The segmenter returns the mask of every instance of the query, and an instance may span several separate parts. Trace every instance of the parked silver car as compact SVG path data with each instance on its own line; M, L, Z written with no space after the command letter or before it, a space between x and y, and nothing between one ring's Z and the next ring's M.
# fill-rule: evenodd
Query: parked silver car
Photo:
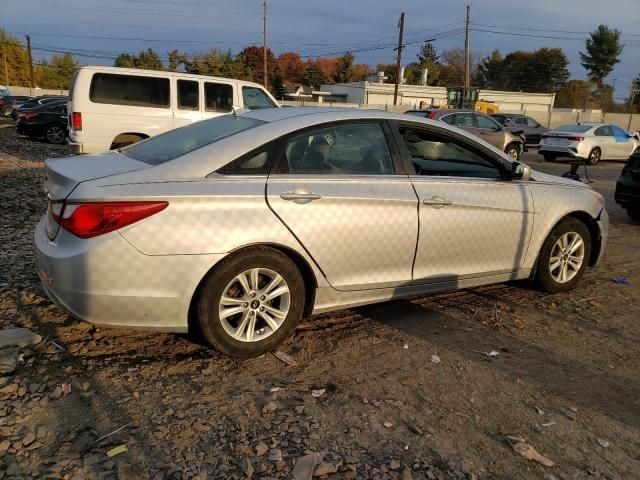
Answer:
M538 151L548 161L553 161L560 157L569 157L585 160L590 166L598 163L601 159L614 160L626 160L640 145L640 138L638 134L633 134L614 124L594 123L578 123L564 125L543 134Z
M524 135L515 134L488 115L478 112L468 110L450 109L439 109L434 108L423 110L410 110L404 113L409 115L436 120L439 120L462 129L481 138L507 154L507 155L516 160L520 158L525 149Z
M602 197L584 184L530 170L482 140L444 123L372 110L319 108L286 108L237 113L199 122L109 153L46 160L48 208L35 230L39 276L48 295L75 317L99 325L183 332L197 329L211 345L230 355L249 356L271 350L289 336L303 315L427 293L518 279L536 278L548 292L572 289L588 265L596 265L604 248L608 221Z

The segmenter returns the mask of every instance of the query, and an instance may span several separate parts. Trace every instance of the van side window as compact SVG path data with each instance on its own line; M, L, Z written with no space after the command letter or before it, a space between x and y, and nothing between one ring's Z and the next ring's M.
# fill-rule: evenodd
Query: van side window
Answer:
M233 99L233 89L232 85L226 84L221 84L205 82L204 86L206 111L223 112L228 112L232 111Z
M178 94L178 108L184 110L198 110L199 106L199 84L197 81L185 80L177 80Z
M262 89L254 87L243 87L242 90L244 107L252 110L257 109L269 108L276 107L274 103Z
M95 73L92 78L90 89L90 100L95 103L138 106L145 107L165 108L169 107L170 93L169 78L164 78L101 73Z

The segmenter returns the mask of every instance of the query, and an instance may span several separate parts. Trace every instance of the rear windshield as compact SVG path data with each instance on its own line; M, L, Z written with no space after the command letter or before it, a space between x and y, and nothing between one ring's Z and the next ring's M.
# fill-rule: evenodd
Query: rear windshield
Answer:
M122 153L137 160L153 165L158 165L205 146L248 129L252 128L265 122L259 120L231 115L224 115L215 118L202 121L180 128L165 133L128 147Z
M557 128L554 130L561 132L583 133L593 128L593 125L567 124L569 125L564 125Z
M426 118L430 112L431 111L407 111L406 114L419 117Z

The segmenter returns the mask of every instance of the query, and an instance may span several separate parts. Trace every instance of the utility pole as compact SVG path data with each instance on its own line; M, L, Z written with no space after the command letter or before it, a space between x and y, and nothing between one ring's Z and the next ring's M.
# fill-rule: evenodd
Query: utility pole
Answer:
M27 41L28 57L30 73L30 87L31 89L35 88L34 74L33 67L32 55L31 46L31 37L29 34L25 34L26 39Z
M640 89L638 88L634 88L634 86L632 83L632 87L630 95L630 101L629 118L627 128L628 131L632 130L631 129L631 125L633 117L633 115L634 101L637 94L640 93Z
M465 75L464 84L465 88L470 88L470 5L467 5L466 14L466 22L465 45Z
M400 83L401 55L403 47L403 40L404 18L405 14L406 13L402 12L399 21L399 36L397 49L396 66L396 76L394 92L394 106L397 105L397 100L399 84Z
M9 82L8 65L4 41L2 44L2 51L4 63L4 81L6 86L9 86Z
M263 81L264 87L268 89L268 75L267 52L267 0L263 0L263 11L264 9L263 18L263 77Z

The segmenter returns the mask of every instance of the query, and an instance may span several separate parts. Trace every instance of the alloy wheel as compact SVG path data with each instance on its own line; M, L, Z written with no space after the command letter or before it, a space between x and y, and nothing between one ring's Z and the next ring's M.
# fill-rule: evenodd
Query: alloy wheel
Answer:
M598 163L601 157L601 153L599 149L595 148L596 149L593 149L589 156L589 162L592 166Z
M509 148L511 149L507 150L507 155L512 158L516 160L517 160L519 156L517 148Z
M241 273L232 279L225 288L219 302L219 318L226 333L236 340L244 342L255 342L263 340L277 331L283 324L288 314L291 303L291 294L288 284L280 274L273 270L265 268L252 268Z
M52 143L57 144L62 143L65 138L65 133L63 129L57 126L51 126L47 128L46 135L47 140Z
M566 232L557 240L552 249L549 261L549 270L554 281L561 283L566 283L570 281L577 275L581 268L584 260L585 248L584 241L581 235L576 232Z

